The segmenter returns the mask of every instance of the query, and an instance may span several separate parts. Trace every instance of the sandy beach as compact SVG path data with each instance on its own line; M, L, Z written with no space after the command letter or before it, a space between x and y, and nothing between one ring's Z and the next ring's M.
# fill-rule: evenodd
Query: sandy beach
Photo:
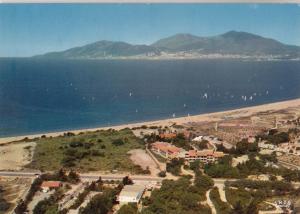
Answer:
M139 127L143 125L150 126L167 126L171 125L175 123L179 125L180 124L185 124L195 122L209 122L220 121L226 119L227 117L234 118L249 116L251 116L261 112L268 111L272 111L287 110L292 108L295 109L300 109L300 99L296 99L292 100L273 103L243 108L231 110L212 113L196 115L186 117L182 117L143 122L128 124L119 125L106 127L99 127L87 129L68 130L56 132L42 133L37 134L8 137L0 138L0 144L8 143L9 142L22 140L26 137L30 138L42 137L40 136L45 135L48 137L52 136L53 137L57 136L62 135L67 132L72 132L76 134L81 133L79 132L93 131L113 128L117 130L122 129L128 127L128 128Z

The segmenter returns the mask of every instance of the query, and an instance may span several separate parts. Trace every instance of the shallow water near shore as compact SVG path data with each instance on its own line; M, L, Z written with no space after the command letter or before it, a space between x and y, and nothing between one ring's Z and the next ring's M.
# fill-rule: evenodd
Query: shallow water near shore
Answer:
M292 99L300 97L300 61L253 61L227 60L122 60L59 60L9 58L0 60L0 137L45 132L106 126L174 117L191 115L232 109Z

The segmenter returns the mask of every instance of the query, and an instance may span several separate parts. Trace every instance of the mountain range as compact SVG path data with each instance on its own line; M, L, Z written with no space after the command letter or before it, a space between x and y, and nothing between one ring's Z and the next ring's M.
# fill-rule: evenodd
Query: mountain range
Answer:
M189 34L178 34L165 38L159 40L150 45L136 45L118 41L109 41L105 40L99 41L79 47L72 48L61 52L52 52L37 56L39 57L61 58L78 59L94 59L143 58L155 59L174 58L248 58L283 59L300 59L300 46L287 45L273 39L267 38L257 35L245 32L230 31L220 35L207 37L202 37Z

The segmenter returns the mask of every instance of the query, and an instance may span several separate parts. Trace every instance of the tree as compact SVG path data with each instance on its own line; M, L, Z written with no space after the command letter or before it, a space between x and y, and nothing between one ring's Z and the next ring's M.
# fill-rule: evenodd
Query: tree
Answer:
M159 177L166 177L166 171L160 171L158 174Z
M79 214L106 214L112 209L113 205L115 202L115 198L118 192L117 190L113 189L107 189L102 193L104 194L98 194L93 197L90 201L85 208L82 208L79 210Z
M190 163L190 169L194 171L194 172L199 171L200 163L200 162L201 161L197 160Z
M253 199L246 209L246 214L257 214L258 213L258 209L257 206L258 202L254 200Z
M65 171L62 167L57 173L57 177L58 179L59 180L64 182L68 180L68 176L67 176Z
M16 214L21 214L25 213L25 212L27 209L27 204L21 199L14 211Z
M133 181L128 177L130 176L125 176L122 181L123 185L132 185L133 183Z
M158 214L156 213L163 214L173 213L192 214L199 214L197 213L206 214L211 213L209 208L198 202L205 200L205 192L201 192L197 191L197 188L191 191L191 187L195 187L191 183L189 179L184 177L182 177L177 180L163 180L161 188L153 191L149 199L145 202L147 207L142 210L141 214Z
M194 185L202 191L206 191L211 188L213 187L214 183L214 182L209 176L201 174L196 174L195 178Z
M80 176L75 172L77 171L71 170L69 173L68 178L69 182L74 183L78 183L80 180Z
M234 214L244 214L245 213L242 206L240 201L239 201L234 205L233 210Z
M198 143L197 144L197 145L200 150L207 149L208 149L208 143L210 143L206 140L203 140Z
M183 165L184 161L183 159L174 158L169 162L167 163L166 167L166 171L172 173L174 175L178 176L181 172L181 165Z

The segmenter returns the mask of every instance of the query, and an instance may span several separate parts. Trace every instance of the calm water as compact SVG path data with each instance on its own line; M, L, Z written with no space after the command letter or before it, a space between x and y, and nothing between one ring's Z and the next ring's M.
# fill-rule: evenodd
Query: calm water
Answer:
M172 115L183 116L231 109L235 108L291 99L300 97L300 62L283 61L277 62L243 62L235 60L188 60L166 61L117 61L67 60L17 59L0 59L0 136L6 136L80 128L103 126L172 117Z

